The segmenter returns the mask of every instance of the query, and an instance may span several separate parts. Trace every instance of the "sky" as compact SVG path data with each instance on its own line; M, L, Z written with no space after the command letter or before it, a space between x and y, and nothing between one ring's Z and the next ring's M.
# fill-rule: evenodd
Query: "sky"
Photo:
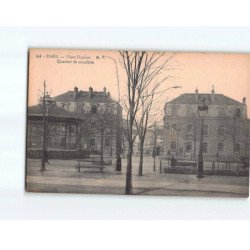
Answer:
M104 51L72 50L46 50L30 49L29 66L29 106L36 105L39 97L43 88L43 83L46 79L47 88L52 97L73 90L76 85L79 90L88 90L90 86L97 91L102 91L104 85L111 94L117 101L118 97L116 66L117 64L121 98L126 92L126 80L123 68L119 65L120 57L118 51ZM161 104L163 108L165 102L173 99L183 93L194 93L197 86L199 93L210 93L213 85L216 93L225 95L241 102L243 97L247 97L247 105L250 105L250 93L249 89L250 77L250 54L205 53L174 53L169 65L171 78L162 85L162 89L177 85L182 87L179 89L170 89L162 96L162 100ZM166 56L172 55L172 52L167 52ZM250 111L248 108L248 117L250 117Z

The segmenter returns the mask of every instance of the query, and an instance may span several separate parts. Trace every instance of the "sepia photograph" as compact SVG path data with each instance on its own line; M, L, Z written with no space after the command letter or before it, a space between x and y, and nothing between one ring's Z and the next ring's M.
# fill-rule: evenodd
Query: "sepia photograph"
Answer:
M56 49L30 49L28 56L28 89L26 145L26 172L25 183L26 191L33 192L132 195L187 196L210 197L232 197L247 198L249 194L249 166L250 112L247 108L249 103L250 55L233 53L188 53L161 51L127 51Z

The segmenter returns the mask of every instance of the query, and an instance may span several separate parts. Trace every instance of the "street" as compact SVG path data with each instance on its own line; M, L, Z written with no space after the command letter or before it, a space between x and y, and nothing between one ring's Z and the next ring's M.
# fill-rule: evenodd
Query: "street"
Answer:
M55 192L76 193L99 194L124 194L126 173L126 160L122 159L122 174L116 174L114 160L112 166L106 166L102 174L98 169L83 169L79 173L75 167L76 160L49 160L50 164L46 166L47 170L43 172L40 171L41 161L33 159L27 159L27 191L38 192ZM138 168L139 158L134 156L133 163L133 173L132 177L133 189L133 194L138 195L148 195L201 196L216 196L239 197L248 197L249 190L248 185L249 177L223 176L207 176L203 179L197 179L196 175L178 174L165 174L159 172L159 161L156 161L156 171L153 171L153 158L147 157L144 158L144 163L143 176L138 176Z

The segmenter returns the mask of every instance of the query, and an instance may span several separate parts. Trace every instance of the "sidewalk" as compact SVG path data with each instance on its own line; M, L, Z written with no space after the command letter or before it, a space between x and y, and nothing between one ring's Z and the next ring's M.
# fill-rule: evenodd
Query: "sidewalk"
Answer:
M28 167L27 186L29 191L42 192L40 191L51 192L69 192L86 193L119 194L124 194L126 177L124 167L123 170L123 174L115 174L114 166L107 166L103 173L86 171L79 173L74 167L74 161L63 162L57 161L52 162L52 164L48 166L48 170L43 173L39 172L39 162L33 160ZM139 177L137 174L136 168L134 168L132 179L134 194L153 195L177 195L212 196L222 196L247 197L249 192L248 183L248 177L216 176L205 176L205 178L200 180L194 175L170 174L161 174L157 171L153 171L151 164L149 161L145 165L144 176Z

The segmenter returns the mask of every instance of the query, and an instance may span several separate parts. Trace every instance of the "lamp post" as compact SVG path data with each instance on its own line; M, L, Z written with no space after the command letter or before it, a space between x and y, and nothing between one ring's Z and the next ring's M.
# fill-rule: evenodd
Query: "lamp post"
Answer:
M42 124L42 147L41 164L41 171L45 171L46 170L45 163L45 152L47 144L46 139L47 128L46 119L46 82L45 80L43 84L44 86L42 101L42 115L43 119Z
M103 59L110 59L114 62L116 71L117 85L118 96L117 109L117 113L116 136L116 158L119 154L120 156L121 146L120 144L121 136L120 120L119 115L118 105L120 102L120 87L118 71L117 63L115 59L113 57L109 56L103 56ZM112 143L112 138L111 141ZM112 149L112 144L111 147Z
M203 171L203 129L204 119L208 112L208 107L209 106L205 105L205 99L203 99L201 105L198 106L198 114L201 118L201 132L200 143L198 159L198 173L197 178L204 178Z

